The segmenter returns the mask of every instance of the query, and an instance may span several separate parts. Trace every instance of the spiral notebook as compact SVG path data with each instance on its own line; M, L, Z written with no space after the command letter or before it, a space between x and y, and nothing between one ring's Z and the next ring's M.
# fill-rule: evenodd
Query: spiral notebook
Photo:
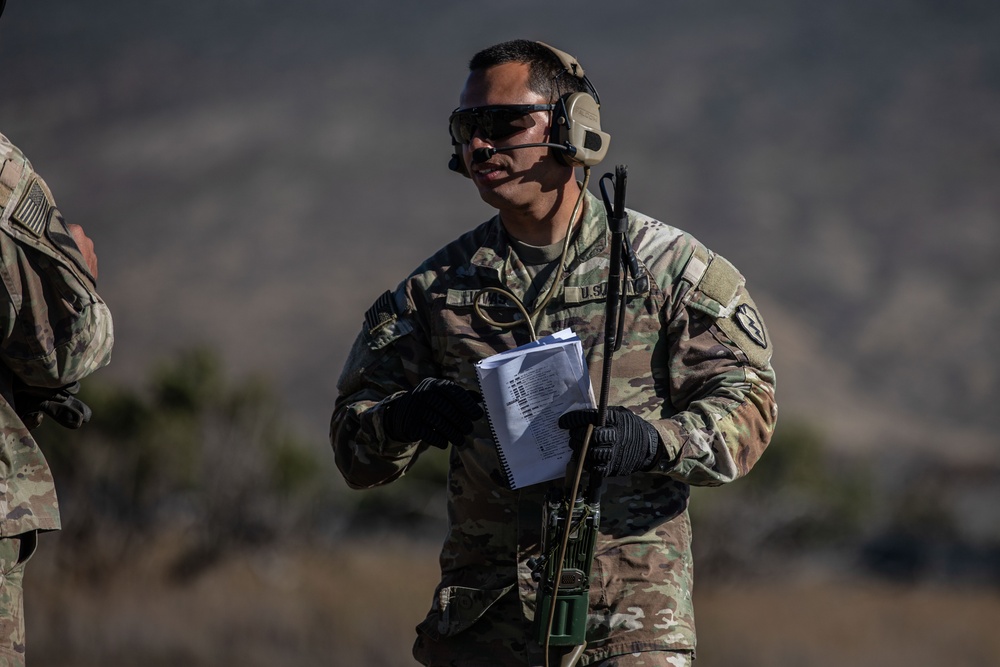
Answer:
M572 454L568 432L558 427L558 419L564 413L572 409L592 408L596 405L579 338L569 328L534 342L484 359L476 364L476 371L501 465L511 490L563 477Z

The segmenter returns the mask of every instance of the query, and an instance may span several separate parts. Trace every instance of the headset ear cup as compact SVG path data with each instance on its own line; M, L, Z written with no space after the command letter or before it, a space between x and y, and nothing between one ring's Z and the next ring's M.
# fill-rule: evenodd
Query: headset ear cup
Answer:
M576 149L572 155L567 154L566 159L575 166L593 166L601 162L606 155L610 142L610 135L601 130L600 121L599 105L591 94L583 92L569 94L563 97L560 106L564 110L554 121L555 134L559 137L556 142L570 145Z
M566 102L569 95L564 95L559 101L552 113L549 141L553 143L565 146L569 144L569 138L567 112ZM552 153L560 164L573 167L579 166L567 151L555 150L551 150Z

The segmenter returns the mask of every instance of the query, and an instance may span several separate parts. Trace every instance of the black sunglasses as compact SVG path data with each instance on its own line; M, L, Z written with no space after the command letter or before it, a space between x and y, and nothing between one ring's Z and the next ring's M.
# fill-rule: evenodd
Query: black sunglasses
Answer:
M484 138L488 140L503 139L535 125L535 121L530 115L533 111L552 110L556 108L556 104L517 104L513 105L493 105L454 110L449 119L449 129L453 142L460 144L469 144L477 129L482 131Z

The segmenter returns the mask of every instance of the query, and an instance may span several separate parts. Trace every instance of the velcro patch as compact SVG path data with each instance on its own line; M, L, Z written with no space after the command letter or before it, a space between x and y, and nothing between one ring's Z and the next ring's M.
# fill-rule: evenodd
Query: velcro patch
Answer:
M16 221L36 236L41 236L54 206L50 201L37 179L34 179L11 215L12 220Z
M395 295L390 291L385 291L365 313L365 330L367 342L370 349L377 350L385 347L413 330L413 325L411 321L399 318Z
M599 300L606 298L608 290L608 282L604 282L591 285L570 286L564 287L564 299L567 304L576 304ZM625 280L624 296L633 296L639 294L644 296L649 294L649 279L645 275L637 280Z
M735 312L734 317L739 325L753 342L759 346L766 349L768 346L767 334L763 322L755 308L745 303L738 306Z
M701 292L724 306L730 305L744 281L741 274L730 262L720 255L715 255L706 270L698 287Z
M731 316L716 320L717 325L736 345L747 357L750 363L756 368L765 369L770 361L772 353L771 341L767 329L756 305L748 294L744 292L740 298Z
M449 289L447 293L446 300L447 305L454 308L471 307L477 302L481 307L500 308L516 308L515 304L502 294L494 291Z
M379 329L395 320L397 318L392 291L387 291L380 295L376 301L365 313L365 322L369 334L374 334Z
M683 278L694 279L693 288L684 296L684 302L691 307L714 318L729 317L733 315L740 290L745 283L745 279L733 265L722 256L715 254L706 262L696 255L690 261Z

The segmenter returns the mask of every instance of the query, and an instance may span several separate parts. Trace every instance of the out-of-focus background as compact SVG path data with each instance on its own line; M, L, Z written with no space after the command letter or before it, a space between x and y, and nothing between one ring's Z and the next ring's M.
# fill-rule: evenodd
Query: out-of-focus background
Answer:
M693 499L701 666L1000 665L1000 408L1000 278L1000 6L990 0L558 2L207 0L200 2L11 0L0 22L0 130L23 149L50 184L67 219L83 225L98 247L101 291L116 316L114 363L83 383L95 420L79 433L47 427L38 435L57 476L65 530L44 536L27 573L28 657L33 667L109 665L408 665L414 627L430 604L443 521L443 460L431 456L400 484L363 494L344 489L325 437L339 370L366 308L435 249L491 214L466 180L446 170L450 149L445 127L475 50L512 37L540 39L578 56L601 95L603 124L613 141L603 170L629 164L629 205L691 232L742 269L773 334L781 418L773 444L751 476L723 489L697 489Z

